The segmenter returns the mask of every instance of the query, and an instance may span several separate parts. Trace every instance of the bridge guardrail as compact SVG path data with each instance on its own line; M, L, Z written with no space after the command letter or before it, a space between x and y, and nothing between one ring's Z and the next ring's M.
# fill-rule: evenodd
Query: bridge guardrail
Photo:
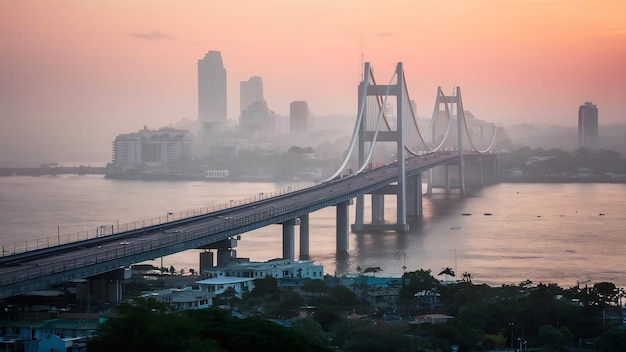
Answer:
M20 241L9 244L3 244L0 257L8 257L12 255L18 254L74 243L91 239L100 238L146 228L166 225L174 222L229 209L261 200L265 200L301 190L313 186L312 184L304 184L296 186L289 186L285 189L269 192L261 192L257 195L201 208L175 212L170 212L162 216L120 224L119 221L113 224L102 225L95 228L95 230L87 230L62 234L60 231L60 226L57 226L57 235L49 236L33 240Z
M83 268L92 265L123 258L164 248L171 244L189 241L209 236L218 235L229 230L274 217L275 216L295 210L318 199L318 197L311 197L304 200L299 200L294 204L268 209L242 218L230 219L229 220L202 230L193 230L181 233L169 234L160 238L155 242L139 244L134 244L130 243L119 248L106 250L102 253L84 255L75 257L71 259L39 266L31 266L18 271L11 275L0 278L0 287L43 277L70 270Z

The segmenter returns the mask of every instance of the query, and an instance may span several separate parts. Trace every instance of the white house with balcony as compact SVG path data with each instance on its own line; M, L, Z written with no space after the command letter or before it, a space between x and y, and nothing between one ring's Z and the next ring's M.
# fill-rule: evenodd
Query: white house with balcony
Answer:
M194 289L189 286L183 288L169 289L156 291L144 294L142 297L151 298L168 305L177 310L188 310L208 308L212 305L212 299L215 295L205 290Z
M254 289L254 278L222 277L216 277L195 282L200 286L200 290L214 296L224 293L231 287L234 291L237 298L242 298L243 293L250 292Z
M278 279L316 279L323 280L324 276L323 265L317 264L310 260L273 259L266 262L233 261L229 261L227 265L204 269L203 273L208 275L211 278L222 278L224 277L261 279L269 276Z

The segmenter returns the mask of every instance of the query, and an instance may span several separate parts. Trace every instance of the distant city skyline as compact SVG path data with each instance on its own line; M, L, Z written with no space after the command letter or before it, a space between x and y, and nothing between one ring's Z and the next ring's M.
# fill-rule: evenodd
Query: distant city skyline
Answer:
M195 121L198 117L197 61L210 50L220 51L227 70L227 118L236 121L240 112L239 83L254 75L263 77L265 99L276 113L287 117L291 100L306 100L318 116L338 115L355 118L357 110L356 90L362 74L362 62L371 62L377 81L387 83L397 61L404 63L409 94L420 117L431 116L438 85L448 94L454 86L462 86L464 107L480 119L502 125L524 123L575 127L579 102L592 101L602 109L602 125L626 122L626 15L626 2L615 0L583 1L513 0L389 1L383 5L355 0L337 2L328 0L287 2L277 0L225 2L101 2L27 0L0 2L0 40L2 47L0 93L0 162L14 162L26 156L56 162L60 153L108 154L111 140L118 134L147 127L154 128L171 125L184 118ZM15 148L24 140L32 141L31 145Z

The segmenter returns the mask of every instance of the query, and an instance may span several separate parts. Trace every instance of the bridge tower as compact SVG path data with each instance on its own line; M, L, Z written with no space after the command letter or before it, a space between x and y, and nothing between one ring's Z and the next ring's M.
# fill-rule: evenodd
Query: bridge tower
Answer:
M382 223L384 208L383 195L377 194L372 194L372 217L374 224L364 224L364 195L356 196L356 210L355 223L352 227L352 231L377 230L394 230L398 232L407 232L409 228L406 215L407 201L405 154L403 129L404 125L403 117L405 109L410 107L404 105L408 103L403 70L403 65L400 61L396 67L396 84L388 85L369 84L369 78L372 70L368 61L364 66L364 79L359 85L359 116L363 116L358 131L358 159L359 165L363 165L366 161L365 143L391 142L396 144L396 152L398 168L398 175L394 193L397 199L397 219L396 224L386 224ZM367 106L366 101L369 96L381 97L388 96L396 96L396 107L397 125L395 130L387 131L378 131L375 139L376 131L368 130L366 120Z
M445 104L447 112L447 104L456 105L457 139L457 151L459 156L458 169L458 182L457 186L461 194L465 195L464 158L464 153L463 134L466 130L464 123L465 119L460 87L456 87L454 95L446 96L440 87L438 87L437 96L435 102L435 114L432 115L434 119L436 113L440 110L441 104ZM443 168L443 188L445 188L446 192L449 192L451 187L449 165L446 165L441 167ZM429 172L428 193L432 193L432 188L436 186L433 181L436 178L434 173L435 169L430 169ZM433 127L432 134L432 141L436 140L438 131Z

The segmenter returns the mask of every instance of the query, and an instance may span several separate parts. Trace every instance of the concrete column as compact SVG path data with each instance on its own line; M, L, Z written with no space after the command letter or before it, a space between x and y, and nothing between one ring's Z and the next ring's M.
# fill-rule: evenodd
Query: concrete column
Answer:
M446 193L450 193L450 182L449 167L450 166L446 165L444 167L444 185L445 191Z
M300 247L299 253L300 255L300 259L304 260L309 259L309 213L304 215L300 216L300 239L299 243Z
M205 269L209 269L213 267L214 267L214 254L211 252L205 251L207 252L201 252L199 255L200 269L199 271L202 276Z
M432 167L428 169L429 175L427 188L427 192L428 194L432 194L433 184L433 178L434 176L433 169Z
M363 229L364 221L364 195L360 195L356 197L355 214L355 218L354 229L358 231ZM363 176L358 176L361 177Z
M218 248L217 251L217 266L226 266L229 260L236 257L236 251L229 248Z
M384 194L371 194L371 199L372 223L384 223Z
M292 219L282 223L283 231L282 230L283 236L283 259L288 259L292 262L295 258L295 243L294 238L295 230L295 226L299 221L296 219Z
M414 183L414 179L411 177L407 178L406 179L406 187L405 185L406 193L406 213L410 216L415 214L414 211L415 211L414 207L415 202L414 195L415 190Z
M484 184L484 175L483 164L483 160L482 156L479 156L478 160L479 174L479 183L482 187Z
M422 173L418 173L415 178L416 178L416 215L419 216L423 216L423 188L422 181L423 183Z
M347 201L336 205L336 247L337 253L346 252L348 251L349 243L349 217L348 206L351 202Z

